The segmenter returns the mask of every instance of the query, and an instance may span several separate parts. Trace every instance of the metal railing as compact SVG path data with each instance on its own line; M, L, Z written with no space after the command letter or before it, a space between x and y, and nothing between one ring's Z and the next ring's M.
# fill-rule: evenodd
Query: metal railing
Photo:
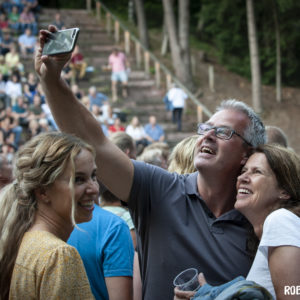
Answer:
M130 31L100 0L86 0L86 7L88 12L95 10L96 17L100 22L104 17L105 27L108 34L114 34L114 39L116 43L120 43L121 30L123 30L124 38L124 44L125 52L128 56L131 51L131 41L133 42L135 50L135 55L137 67L140 68L142 64L142 60L144 60L144 71L149 77L150 73L150 64L153 63L154 67L154 73L155 83L157 87L161 87L162 81L161 70L165 77L166 89L169 89L172 82L176 83L179 87L185 91L189 98L197 107L197 112L198 120L201 121L204 113L209 118L212 114L205 105L201 103L189 89L177 78L172 73L149 49L145 48L141 42Z

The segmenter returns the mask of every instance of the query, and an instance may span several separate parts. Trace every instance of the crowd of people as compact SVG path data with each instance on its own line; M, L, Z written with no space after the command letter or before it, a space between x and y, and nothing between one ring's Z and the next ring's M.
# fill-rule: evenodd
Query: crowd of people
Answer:
M6 0L1 3L0 12L0 77L0 152L7 156L10 161L21 144L39 133L57 129L56 125L49 109L45 101L45 96L38 81L36 74L26 68L26 60L32 62L37 43L38 26L37 24L40 8L38 1L34 0L24 0L20 1Z
M157 124L155 115L149 116L149 123L142 127L136 115L127 126L122 125L121 117L113 113L107 97L92 86L86 97L76 84L68 84L63 78L63 68L71 58L71 54L60 55L60 60L42 54L42 42L35 55L35 70L40 82L32 72L24 85L30 96L30 86L36 84L37 91L32 96L31 102L22 94L17 96L11 108L12 98L4 98L4 111L1 124L3 145L6 138L17 152L14 162L14 175L7 168L7 155L0 156L0 178L2 189L0 196L0 299L95 299L125 300L180 299L221 299L230 292L234 298L248 282L255 282L262 292L257 299L294 299L285 295L285 286L299 286L300 237L298 230L300 223L300 157L288 147L286 137L280 129L272 127L266 129L259 116L242 101L224 100L206 123L198 124L197 134L183 140L170 153L162 127ZM194 266L200 270L198 291L182 291L173 287L173 280L181 271ZM31 131L28 141L18 150L22 128L20 123L9 132L15 112L14 105L18 105L19 120L23 120ZM43 43L56 28L51 25L48 30L41 30L40 36ZM177 109L173 116L181 131L181 112ZM44 125L52 128L45 130L31 129L30 122L40 127L45 119ZM169 91L168 98L172 100L179 91ZM287 144L277 145L283 140Z

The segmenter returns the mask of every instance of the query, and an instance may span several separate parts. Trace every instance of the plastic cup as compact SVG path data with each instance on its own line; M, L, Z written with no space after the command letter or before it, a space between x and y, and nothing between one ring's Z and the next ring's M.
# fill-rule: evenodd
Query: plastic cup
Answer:
M198 279L198 270L194 268L190 268L183 271L176 276L173 282L174 286L179 288L179 290L186 291L196 291L200 286Z

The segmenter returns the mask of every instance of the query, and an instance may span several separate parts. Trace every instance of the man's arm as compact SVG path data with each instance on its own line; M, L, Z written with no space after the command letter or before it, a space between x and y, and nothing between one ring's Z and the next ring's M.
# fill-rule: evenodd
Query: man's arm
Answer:
M47 31L41 29L40 34L40 46L36 54L35 61L35 67L36 71L39 76L48 103L57 124L62 131L75 134L90 144L93 145L96 151L96 163L98 168L97 173L99 180L121 200L126 201L129 196L133 179L133 165L130 159L103 134L101 127L93 116L81 102L76 98L67 84L60 76L62 68L70 59L71 54L65 54L54 56L42 56L42 51L47 35ZM49 30L55 32L55 26L49 26Z

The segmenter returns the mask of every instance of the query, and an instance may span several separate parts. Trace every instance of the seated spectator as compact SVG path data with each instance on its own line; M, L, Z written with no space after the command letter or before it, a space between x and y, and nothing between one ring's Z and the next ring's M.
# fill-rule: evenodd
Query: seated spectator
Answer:
M8 28L2 30L3 34L2 35L0 47L1 47L1 53L2 55L6 55L9 52L12 45L15 42L14 39L11 34L11 30Z
M44 118L40 118L42 119L39 119L38 123L40 128L40 132L48 132L53 130L50 128L48 120Z
M6 83L3 79L3 75L1 71L0 74L0 112L3 108L4 109L9 106L10 106L10 99L8 95L6 93Z
M4 80L7 81L9 77L9 70L5 63L5 57L2 55L0 55L0 72L2 75Z
M8 80L6 84L6 94L10 97L11 101L11 104L14 105L16 101L17 97L22 95L22 85L20 81L20 77L19 73L13 73L11 76L11 80Z
M24 5L24 1L22 0L11 0L11 2L13 6L17 6L19 13L23 11Z
M16 104L12 107L12 110L18 118L19 122L19 125L23 127L27 127L28 123L28 117L29 113L28 110L28 106L25 102L24 96L18 96L16 100Z
M274 126L266 126L267 143L269 144L273 143L274 144L278 144L282 146L287 148L288 146L288 139L286 135L282 129L278 127Z
M84 95L84 92L81 90L80 90L78 85L77 84L73 84L71 87L71 89L75 96L80 100L81 100Z
M45 114L45 117L48 123L49 125L50 123L51 129L52 130L58 130L58 127L55 121L51 111L48 104L46 103L42 103L44 104L41 104L42 109Z
M41 127L37 119L32 119L29 121L28 128L28 132L29 136L28 139L30 139L34 137L40 133L41 133Z
M20 24L19 21L20 15L19 10L17 5L13 5L12 7L12 11L8 14L8 19L9 27L16 33L18 33L20 28Z
M26 99L26 101L30 104L34 103L33 102L33 98L36 93L32 93L30 90L29 86L26 82L23 86L23 94Z
M102 111L101 122L107 123L110 127L111 124L112 126L116 117L117 117L108 101L106 101L108 100L104 101L102 106L101 109Z
M12 8L12 5L11 0L2 0L1 3L2 1L1 6L1 11L6 12L4 13L9 14Z
M65 25L63 21L61 19L61 15L60 13L56 13L55 15L55 19L53 23L52 24L59 30L65 29Z
M10 50L5 56L5 64L8 69L9 74L11 75L15 71L20 73L20 74L24 73L24 67L22 63L20 61L20 57L18 52L17 43L13 43L10 48Z
M37 29L37 25L36 21L35 16L31 10L30 5L25 5L22 12L20 15L19 21L20 23L20 29L22 33L26 32L27 29L30 29L33 34L33 35L37 35L38 31Z
M1 145L5 144L9 144L14 145L15 135L13 132L12 127L11 129L10 118L7 116L3 116L5 117L1 119L0 128L0 143Z
M73 52L71 57L70 66L72 73L72 82L75 83L77 79L81 79L85 76L87 64L82 53L81 53L78 45L76 45Z
M39 95L40 95L41 99L41 103L44 104L46 101L46 97L44 91L40 82L38 82L36 90Z
M35 14L38 14L39 13L41 8L39 4L38 0L24 0L25 4L25 5L29 6L31 11Z
M125 128L121 123L120 117L119 119L118 117L114 120L114 124L109 126L108 131L109 129L109 133L110 137L113 133L120 132L125 132Z
M132 159L136 159L136 149L134 141L127 133L123 132L115 132L117 133L113 133L110 137L110 140L130 158Z
M33 299L68 299L89 300L94 299L89 284L82 261L77 251L66 243L76 223L87 222L91 220L94 203L98 196L99 188L95 173L94 149L77 137L61 133L52 133L42 134L27 142L17 155L14 168L16 177L13 183L9 184L1 193L0 208L0 233L1 239L0 276L0 299L28 299L27 294ZM73 180L79 176L85 179L79 184Z
M13 144L7 143L3 143L5 144L0 145L0 153L4 155L9 163L12 163L15 156L16 149Z
M64 80L70 85L71 85L72 73L72 71L70 67L70 62L69 63L68 61L62 70L61 75Z
M37 93L33 98L33 104L30 105L28 111L29 109L29 114L28 119L31 120L33 119L38 120L46 117L46 115L42 108L41 103L41 98Z
M13 181L12 166L11 162L7 159L6 155L5 155L1 153L0 156L0 190L2 190L4 186L5 186Z
M137 146L141 145L145 147L148 143L146 138L146 134L144 128L139 122L139 120L137 116L134 116L131 121L129 125L126 128L126 133L130 135L134 140Z
M33 33L32 32L30 28L28 28L24 31L26 32L20 36L19 35L18 41L22 56L25 57L32 57L35 50L36 42L37 41L35 36L31 34Z
M90 110L91 110L93 105L98 105L96 106L102 107L104 101L106 101L108 99L107 96L100 92L97 92L97 90L95 86L91 86L89 89L89 93L88 95L90 102Z
M149 147L150 146L155 146L156 143L153 143L145 148L141 155L137 157L138 162L139 161L142 161L149 164L161 167L161 168L166 169L168 168L168 160L166 156L165 155L164 151L160 146L156 147Z
M20 125L19 123L19 119L18 114L17 114L13 112L11 107L10 106L6 108L4 114L5 117L9 118L10 122L9 125L10 128L14 134L14 140L13 144L16 149L18 149L19 146L21 141L21 136L23 129Z
M146 135L146 139L147 139L149 143L158 142L163 142L165 138L164 131L161 126L157 124L156 117L153 115L149 117L149 123L144 127Z
M1 13L0 11L0 31L9 27L9 24L7 19L7 15L5 13Z
M33 72L29 72L27 76L27 82L29 89L29 90L34 96L37 92L38 81L36 76Z

